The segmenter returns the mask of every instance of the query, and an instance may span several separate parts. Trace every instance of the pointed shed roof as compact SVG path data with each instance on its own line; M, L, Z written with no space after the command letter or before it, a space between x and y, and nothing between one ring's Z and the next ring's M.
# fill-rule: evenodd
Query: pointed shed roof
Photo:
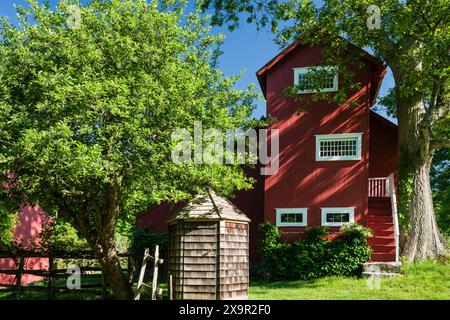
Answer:
M179 220L187 220L191 221L200 220L230 220L235 221L250 222L250 219L240 210L227 199L216 194L213 190L209 189L203 193L198 195L186 205L176 212L173 215L167 222L170 223Z

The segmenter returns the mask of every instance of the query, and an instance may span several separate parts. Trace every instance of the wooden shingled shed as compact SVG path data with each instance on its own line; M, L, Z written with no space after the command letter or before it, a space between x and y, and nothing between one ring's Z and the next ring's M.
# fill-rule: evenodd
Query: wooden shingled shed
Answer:
M249 225L250 219L245 215L227 199L219 196L213 190L208 190L197 196L185 206L175 213L169 221L169 269L172 279L172 294L174 299L211 300L248 299L249 267Z

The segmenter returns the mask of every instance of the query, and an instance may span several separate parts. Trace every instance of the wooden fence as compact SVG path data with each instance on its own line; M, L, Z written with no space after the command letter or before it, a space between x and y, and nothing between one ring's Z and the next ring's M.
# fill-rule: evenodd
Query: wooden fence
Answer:
M66 269L57 269L54 267L55 263L55 259L92 260L98 260L91 252L61 253L56 252L48 253L43 253L27 251L21 251L9 252L0 250L0 258L15 259L17 268L9 270L0 270L0 274L16 275L12 284L4 284L0 283L0 292L11 292L13 296L16 300L20 300L21 294L24 290L41 291L45 291L49 300L55 299L55 293L68 292L84 293L100 295L105 299L107 296L107 290L108 286L107 282L103 276L101 282L96 283L82 284L80 289L72 290L65 286L58 286L55 282L56 279L64 279L70 276ZM41 258L48 259L49 263L48 269L30 270L24 268L26 258ZM22 274L30 274L40 277L44 277L47 281L47 285L43 286L33 285L22 285ZM89 277L93 275L97 276L101 275L101 271L100 267L80 267L80 275ZM129 254L118 254L122 258L127 258L127 267L122 270L128 272L130 285L132 284L133 265Z

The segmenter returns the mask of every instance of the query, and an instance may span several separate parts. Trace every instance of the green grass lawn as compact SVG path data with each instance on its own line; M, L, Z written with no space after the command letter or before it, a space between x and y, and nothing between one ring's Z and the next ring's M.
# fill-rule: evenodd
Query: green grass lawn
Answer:
M379 287L371 289L366 279L354 277L328 277L314 280L282 281L251 280L249 298L260 300L295 300L328 299L338 300L343 299L439 299L450 300L450 265L428 261L415 264L408 264L404 266L403 276L395 278L382 278ZM101 299L101 296L82 294L75 292L69 293L56 293L56 299L65 299L84 300ZM47 299L46 294L43 292L23 291L22 299ZM98 278L82 278L82 284L99 282ZM11 299L11 293L0 293L0 299ZM143 299L149 299L149 293L146 289L142 295ZM168 288L164 283L159 287Z
M334 300L381 299L385 300L390 299L408 300L417 299L441 299L450 300L450 265L428 261L420 263L405 265L402 276L394 278L384 278L380 280L379 287L369 286L367 279L362 278L336 277L328 277L314 280L284 281L266 282L268 281L252 281L250 288L250 299L297 300Z

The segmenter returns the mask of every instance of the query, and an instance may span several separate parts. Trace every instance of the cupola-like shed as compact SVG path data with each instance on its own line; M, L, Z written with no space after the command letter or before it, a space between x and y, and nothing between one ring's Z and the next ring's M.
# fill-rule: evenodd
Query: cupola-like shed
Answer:
M208 190L199 195L178 211L174 215L168 222L169 226L169 271L172 275L173 299L221 300L232 299L248 299L249 266L248 262L249 226L250 219L228 200L215 194L213 190Z

